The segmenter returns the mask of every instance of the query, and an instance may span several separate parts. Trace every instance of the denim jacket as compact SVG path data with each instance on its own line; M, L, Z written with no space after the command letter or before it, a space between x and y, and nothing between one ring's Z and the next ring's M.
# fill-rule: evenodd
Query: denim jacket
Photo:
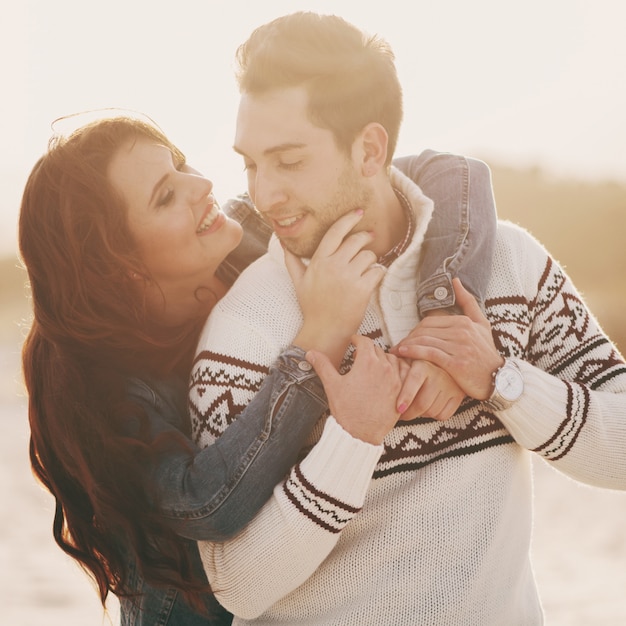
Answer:
M152 478L158 486L160 510L164 518L188 545L194 562L201 567L194 539L219 541L234 535L247 524L269 498L275 485L279 483L294 463L311 428L327 408L323 387L300 349L292 346L279 357L256 397L215 443L207 448L164 455ZM489 169L481 161L428 150L417 156L398 159L394 163L420 186L423 192L434 200L436 209L427 231L424 246L427 252L422 260L418 304L421 315L430 309L455 306L451 280L454 275L460 276L465 286L482 302L490 271L496 224ZM139 598L121 600L121 626L228 624L231 618L225 613L212 622L194 612L175 591L150 588L139 576L135 563L130 563ZM181 381L157 381L135 378L130 381L129 395L146 409L154 433L183 429L187 386ZM224 212L241 222L244 228L242 243L222 264L217 275L230 285L244 268L266 251L271 230L256 212L248 196L244 195L225 204Z
M183 539L219 541L232 536L244 526L270 497L272 490L296 461L303 442L314 424L327 408L323 387L299 347L290 347L280 355L258 393L241 415L215 444L201 450L189 441L189 449L172 450L164 455L149 479L159 486L159 508L163 518ZM137 599L121 599L122 625L129 626L144 624L195 624L194 619L203 619L200 623L207 624L206 617L200 616L184 603L175 591L151 589L140 577L135 563L130 563L134 584L141 596ZM170 431L184 431L184 419L188 385L178 380L157 381L133 377L129 385L129 396L144 408L150 422L152 437ZM195 541L187 543L190 553L201 574Z

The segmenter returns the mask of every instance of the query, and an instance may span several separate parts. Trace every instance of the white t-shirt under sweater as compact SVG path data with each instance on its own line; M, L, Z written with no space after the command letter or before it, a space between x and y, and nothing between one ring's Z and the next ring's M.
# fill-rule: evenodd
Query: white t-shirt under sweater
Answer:
M312 448L257 516L236 538L224 543L199 543L205 569L218 599L237 616L234 623L342 625L535 625L543 621L529 557L532 513L531 452L539 454L564 473L589 484L618 489L626 489L626 364L592 317L564 272L532 237L515 225L500 223L485 309L502 353L517 359L525 377L525 393L512 409L494 414L478 401L467 400L454 417L445 422L423 419L399 423L379 447L351 438L332 417L321 420L311 438ZM190 402L194 431L201 445L209 445L256 393L273 360L298 332L302 319L280 246L273 244L268 254L249 267L211 314L203 332L191 379ZM383 346L393 345L418 323L415 301L417 265L423 234L432 207L414 184L394 170L392 183L408 197L419 224L412 244L389 269L359 329Z

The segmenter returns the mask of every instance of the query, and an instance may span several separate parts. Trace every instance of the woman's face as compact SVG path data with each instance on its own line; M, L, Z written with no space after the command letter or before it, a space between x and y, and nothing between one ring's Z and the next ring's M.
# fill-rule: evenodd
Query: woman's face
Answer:
M212 194L212 182L180 163L175 162L176 157L167 147L147 138L138 138L121 147L111 161L108 172L109 179L116 190L123 198L127 206L129 227L143 260L153 279L162 287L183 289L209 285L219 264L240 242L242 235L241 226L221 212Z

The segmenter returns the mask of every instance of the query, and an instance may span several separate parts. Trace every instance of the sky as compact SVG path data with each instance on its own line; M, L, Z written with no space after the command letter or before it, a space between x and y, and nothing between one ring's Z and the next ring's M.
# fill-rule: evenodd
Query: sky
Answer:
M397 0L367 3L360 0L262 0L179 0L175 3L158 0L14 0L5 7L0 30L0 52L3 93L0 129L6 145L0 160L0 254L15 252L19 204L28 173L47 145L53 119L81 111L110 107L126 108L147 113L186 154L189 162L214 181L216 197L222 200L245 189L242 161L232 150L238 95L232 72L235 49L260 24L297 9L338 14L368 32L385 38L394 50L404 93L405 116L396 155L415 153L427 148L462 153L500 164L524 167L538 166L555 175L595 180L614 179L626 183L626 39L623 35L626 5L622 0L444 0L416 2Z

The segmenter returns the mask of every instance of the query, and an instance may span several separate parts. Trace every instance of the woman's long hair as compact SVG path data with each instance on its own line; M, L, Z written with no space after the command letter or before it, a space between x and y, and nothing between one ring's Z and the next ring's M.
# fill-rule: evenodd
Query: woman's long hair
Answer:
M57 500L53 531L57 544L95 577L103 605L110 591L121 597L133 594L128 569L128 548L135 552L144 579L153 585L178 587L195 606L201 606L200 595L209 591L207 582L194 577L187 554L175 534L161 523L154 511L155 489L144 481L154 460L165 445L184 445L177 441L150 440L148 423L140 407L132 404L127 397L128 376L187 374L202 319L173 329L158 325L150 316L133 272L150 278L136 250L128 227L126 207L107 179L107 169L118 148L142 136L169 147L177 159L185 158L155 126L134 119L121 117L94 122L63 138L52 139L47 152L36 164L25 186L19 222L19 246L29 276L33 307L33 322L23 348L23 371L29 398L30 456L34 473ZM128 437L128 419L139 420L142 437Z

